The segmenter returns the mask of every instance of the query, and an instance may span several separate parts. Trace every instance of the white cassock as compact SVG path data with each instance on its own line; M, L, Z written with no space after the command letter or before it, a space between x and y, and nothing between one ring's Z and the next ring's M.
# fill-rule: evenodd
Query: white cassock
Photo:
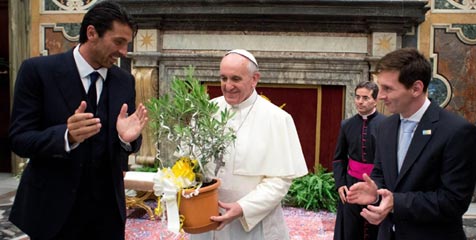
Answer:
M225 240L262 240L289 239L288 229L284 220L281 205L281 201L286 194L291 184L293 178L299 177L308 173L298 136L292 117L285 111L261 97L254 91L249 98L237 106L231 106L227 104L223 96L211 100L218 103L221 110L227 108L236 112L233 118L228 123L235 129L237 138L232 146L228 148L224 156L225 165L218 172L217 177L221 178L222 183L219 189L219 200L226 203L238 202L243 210L243 217L236 219L220 231L213 231L201 234L191 235L191 240L208 240L212 239Z

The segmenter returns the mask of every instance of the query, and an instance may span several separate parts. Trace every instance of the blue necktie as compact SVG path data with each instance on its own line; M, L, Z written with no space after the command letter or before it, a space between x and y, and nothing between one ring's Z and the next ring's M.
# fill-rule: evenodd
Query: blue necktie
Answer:
M400 172L400 170L403 164L409 145L410 145L413 133L417 124L417 122L408 120L402 120L400 126L402 130L401 132L402 136L400 137L400 141L398 145L398 172Z
M96 114L97 104L97 97L96 82L99 76L99 73L95 71L91 73L90 72L89 78L90 76L90 84L87 95L88 99L88 102L87 102L91 109L93 114Z

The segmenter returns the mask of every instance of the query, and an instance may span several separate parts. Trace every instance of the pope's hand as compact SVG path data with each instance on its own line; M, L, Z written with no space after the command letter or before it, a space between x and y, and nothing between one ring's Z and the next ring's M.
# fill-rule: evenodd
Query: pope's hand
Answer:
M131 142L137 139L140 135L142 130L146 124L148 120L148 114L146 109L144 105L140 103L136 110L132 115L128 116L127 111L128 107L127 104L123 104L117 119L116 128L121 139L126 142Z
M217 228L217 230L220 230L224 228L226 224L230 223L232 221L237 218L242 216L243 215L243 211L241 207L237 202L231 203L224 203L220 201L218 203L220 207L226 210L225 214L224 214L220 216L214 216L210 217L211 220L216 222L220 222L220 224Z
M68 139L69 144L80 143L92 136L93 136L99 132L102 125L99 118L94 118L94 115L91 113L85 112L87 105L85 101L81 101L80 106L76 109L74 114L67 119Z

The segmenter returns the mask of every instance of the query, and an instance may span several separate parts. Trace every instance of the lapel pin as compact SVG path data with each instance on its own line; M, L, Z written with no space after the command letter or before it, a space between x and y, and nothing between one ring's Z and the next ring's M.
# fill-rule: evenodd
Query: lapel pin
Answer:
M422 133L424 135L431 135L431 129L427 129L429 130L423 130Z

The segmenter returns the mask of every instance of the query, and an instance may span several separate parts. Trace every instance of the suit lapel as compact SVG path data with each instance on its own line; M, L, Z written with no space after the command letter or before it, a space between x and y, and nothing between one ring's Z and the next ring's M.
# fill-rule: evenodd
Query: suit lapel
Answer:
M432 133L436 132L436 124L435 124L438 120L438 110L437 106L432 103L430 105L420 121L415 131L410 145L408 150L401 170L397 180L397 184L407 173L421 154L425 147L432 137Z
M127 89L128 86L122 85L124 81L122 81L117 75L118 70L113 67L108 70L107 82L108 100L108 108L109 124L111 131L109 132L114 132L116 127L116 123L117 117L124 102L124 89Z
M113 71L113 68L109 68L107 78L104 85L103 91L107 91L108 100L107 102L108 106L107 107L108 111L107 116L108 114L108 127L107 136L112 140L118 137L112 135L116 133L116 125L117 115L119 114L120 108L118 102L121 98L120 94L121 90L116 83L115 71ZM113 144L108 144L108 150L110 154L113 150ZM109 141L112 142L114 141Z
M60 55L62 61L58 63L58 67L54 75L63 98L72 114L77 109L83 99L83 93L84 91L76 64L74 60L73 53L72 49Z
M400 122L398 113L392 116L390 123L391 126L386 134L380 136L388 137L389 141L387 146L388 150L384 152L389 154L386 156L382 156L382 159L388 159L387 165L387 169L389 169L390 179L391 183L387 184L390 189L393 190L396 181L398 176L397 163L397 154L398 138L399 122ZM386 163L381 163L384 164Z

